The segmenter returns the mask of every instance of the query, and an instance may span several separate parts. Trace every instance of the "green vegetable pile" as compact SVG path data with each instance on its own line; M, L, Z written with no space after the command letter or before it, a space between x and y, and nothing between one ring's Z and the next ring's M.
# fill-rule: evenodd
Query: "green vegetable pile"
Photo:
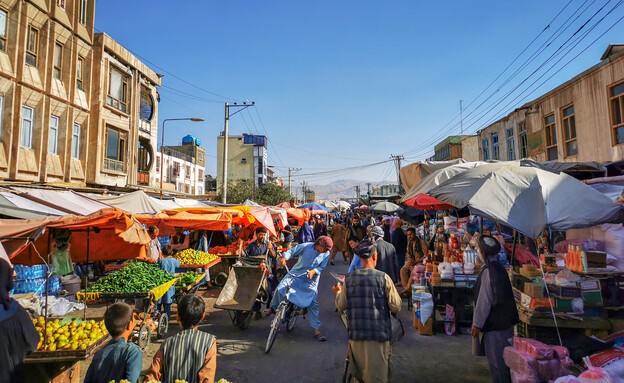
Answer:
M87 289L87 292L116 293L121 293L146 292L173 279L172 275L165 271L160 269L157 265L149 264L142 262L135 262L126 267L107 276L99 280L92 286Z
M186 287L188 285L193 283L199 277L199 273L192 271L184 274L180 276L180 277L176 283L176 286L182 287Z

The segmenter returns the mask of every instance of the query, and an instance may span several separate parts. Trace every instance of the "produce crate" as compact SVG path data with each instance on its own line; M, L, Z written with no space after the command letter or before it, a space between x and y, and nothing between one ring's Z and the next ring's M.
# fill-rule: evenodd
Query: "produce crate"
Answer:
M138 292L116 293L110 293L90 292L85 294L83 291L76 293L77 300L80 301L85 299L85 295L88 300L107 299L126 299L135 298L133 299L150 298L150 296L153 300L157 300L161 298L165 293L175 282L178 278L174 278L167 282L147 292Z
M556 328L552 327L543 327L531 326L521 321L516 325L516 332L518 337L535 339L541 342L548 344L559 344L559 340Z
M208 269L217 264L221 262L221 258L219 257L210 262L211 263L201 265L193 264L181 264L178 269L197 268Z
M198 277L195 280L195 281L187 285L185 289L179 286L175 286L176 290L181 290L188 291L192 289L195 286L200 283L205 279L206 275L206 273L199 273ZM183 274L176 274L176 277L179 277Z
M28 355L24 361L26 363L57 362L66 361L81 360L86 359L95 353L109 342L112 338L110 334L106 334L84 350L67 350L45 351L35 351Z

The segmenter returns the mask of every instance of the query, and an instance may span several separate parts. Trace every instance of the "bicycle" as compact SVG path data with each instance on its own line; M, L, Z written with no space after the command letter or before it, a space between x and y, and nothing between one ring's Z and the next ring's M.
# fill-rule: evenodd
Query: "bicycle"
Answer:
M307 272L300 275L293 275L285 264L286 273L292 277L286 286L286 293L283 300L276 310L275 315L271 323L270 331L267 340L265 348L265 353L268 353L272 347L281 324L286 323L287 332L292 331L299 315L305 316L307 310L296 305L287 298L290 291L290 287L295 279L303 276L307 276Z

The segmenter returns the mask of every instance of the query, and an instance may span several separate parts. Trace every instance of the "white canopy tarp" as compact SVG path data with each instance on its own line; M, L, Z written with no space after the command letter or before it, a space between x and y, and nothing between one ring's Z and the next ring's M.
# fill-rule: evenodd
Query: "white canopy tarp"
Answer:
M547 226L554 230L563 231L575 228L588 227L613 221L619 217L622 207L591 187L564 173L554 172L533 161L523 160L491 163L469 169L451 178L430 190L428 194L440 200L459 208L469 207L472 213L486 217L505 224L533 238L537 238Z
M15 218L24 219L42 218L48 216L62 216L67 214L67 213L17 195L9 192L0 192L0 214Z
M464 162L444 167L437 170L428 175L417 184L412 187L402 198L400 202L404 202L421 194L426 194L432 188L465 171L488 163L489 162L478 161L473 162Z
M109 205L120 209L132 214L153 214L158 213L163 210L169 209L168 204L161 203L162 201L148 196L144 191L139 190L133 192L117 196L88 194L87 197L92 198Z
M88 215L105 208L110 208L111 206L84 196L69 190L33 189L35 188L13 187L11 188L18 192L22 196L37 202L45 202L45 204L59 210L70 214L83 215Z
M209 205L197 200L181 198L174 198L174 202L180 207L187 208L194 208L211 207Z
M404 190L409 190L419 183L430 174L440 169L453 165L465 162L463 159L454 159L456 160L442 161L423 161L410 164L401 168L400 173L400 179Z

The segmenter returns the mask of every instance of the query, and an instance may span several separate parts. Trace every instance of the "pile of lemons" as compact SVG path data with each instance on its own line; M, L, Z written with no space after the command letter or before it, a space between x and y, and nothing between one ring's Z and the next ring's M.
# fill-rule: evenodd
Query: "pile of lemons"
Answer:
M175 258L179 260L181 264L190 265L205 265L213 261L219 257L217 255L213 254L206 253L202 251L198 251L191 249L186 249L176 255Z
M44 341L47 342L47 351L68 350L84 350L104 336L108 333L104 325L104 321L96 322L95 320L83 321L72 320L71 322L63 324L57 319L48 323L46 329L43 315L37 319L33 319L33 323L40 335L40 342L37 350L40 351L44 350ZM44 336L47 332L47 340Z

